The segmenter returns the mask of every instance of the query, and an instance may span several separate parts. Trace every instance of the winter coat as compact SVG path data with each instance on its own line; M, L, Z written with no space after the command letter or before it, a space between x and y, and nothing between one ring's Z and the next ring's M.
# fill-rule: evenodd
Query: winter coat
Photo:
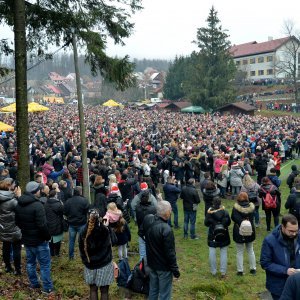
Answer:
M285 204L285 208L288 209L289 209L289 213L295 215L298 220L299 225L300 223L300 212L295 211L296 206L297 205L295 204L300 202L300 191L296 191L296 192L289 195Z
M0 190L0 239L1 241L12 242L18 241L20 240L22 236L20 228L16 226L15 217L15 209L18 203L14 193L11 191L6 191Z
M140 204L141 200L141 197L143 192L142 192L138 194L133 198L133 199L131 203L131 207L133 211L134 215L136 215L136 207ZM155 197L150 193L149 196L149 201L153 207L154 206L156 209L157 205L157 201Z
M56 198L49 198L46 202L44 206L46 214L48 230L52 237L60 234L63 233L63 204Z
M140 202L136 207L136 220L138 227L139 231L141 227L141 226L146 215L152 214L155 215L156 213L156 207L152 205L151 206L151 202L146 203L142 203ZM138 233L140 236L139 232Z
M292 189L295 177L297 177L299 175L299 171L297 169L296 171L292 171L289 175L287 179L287 185L288 185L290 189Z
M279 300L299 300L300 298L300 273L297 273L288 277L283 290L281 296Z
M237 243L246 243L253 242L255 239L255 231L254 222L253 224L255 206L253 203L246 201L242 201L244 202L239 202L235 203L233 208L232 211L231 218L234 223L233 232L233 240ZM243 220L249 220L251 223L253 232L251 236L241 236L239 233L239 228Z
M217 184L222 187L227 188L228 181L229 175L229 171L227 170L223 171L222 172L222 180L218 180L217 178Z
M101 223L96 222L95 226L91 233L87 239L87 245L89 260L88 259L85 251L85 247L84 242L87 230L88 225L86 225L80 234L79 239L79 246L80 254L83 264L89 269L98 269L104 267L112 261L112 250L110 234L108 228Z
M276 174L269 174L268 177L274 185L275 185L278 189L281 184L281 181Z
M187 211L193 211L193 205L195 204L199 204L200 202L200 198L198 193L194 185L191 185L187 184L187 185L183 187L181 192L180 197L183 201L183 209Z
M181 191L180 187L179 187L175 185L170 183L166 183L163 187L164 194L165 198L165 200L170 202L171 203L175 203L177 200Z
M131 233L127 223L125 223L124 228L122 232L115 232L116 236L118 240L117 245L124 245L131 241Z
M229 245L230 243L230 237L228 227L231 223L231 219L226 209L222 206L218 209L209 208L206 215L205 220L204 222L205 226L209 227L208 236L207 242L209 247L217 248L218 247L225 247ZM222 224L227 231L226 235L222 241L215 241L214 230L216 224Z
M267 170L267 165L268 161L265 157L259 156L254 160L254 166L257 172L260 173L265 173Z
M252 191L256 193L257 194L256 201L254 201L252 200L251 202L254 203L255 206L259 206L261 201L260 202L259 194L259 190L260 186L256 182L252 182L254 183L249 187L247 187L243 185L241 188L241 192L246 192L248 195L249 197L249 192ZM250 201L250 199L248 200Z
M68 199L64 206L64 213L67 217L67 218L69 225L74 226L80 226L84 225L87 221L87 214L90 206L89 203L87 199L81 196L72 196L74 197Z
M147 257L148 266L153 270L158 271L171 271L175 275L179 273L176 256L174 235L172 230L165 220L157 216L151 215L147 215L144 219L141 229L141 235L145 236Z
M44 206L33 194L26 192L18 199L18 204L15 209L16 219L16 225L21 229L22 235L22 243L27 246L35 247L46 241L49 241L51 238L47 225L47 221Z
M243 172L239 166L232 166L231 170L229 171L230 177L230 185L234 187L241 187L242 185L242 178L244 177L244 173Z
M266 195L266 193L261 189L263 189L267 192L271 190L270 194L273 196L277 195L276 196L277 200L277 204L275 209L267 209L269 210L273 210L280 211L281 201L281 194L280 192L275 185L271 184L266 184L268 185L261 185L260 189L259 190L259 197L262 198L262 209L265 210L266 210L264 202L263 198L264 199Z
M281 225L279 225L265 238L262 245L261 252L260 262L261 266L266 272L266 288L272 293L280 297L286 281L288 277L287 272L288 268L290 268L290 254L288 249L288 245L283 237L282 232ZM295 248L295 263L294 268L299 269L300 267L300 236L299 233L297 238L294 242Z

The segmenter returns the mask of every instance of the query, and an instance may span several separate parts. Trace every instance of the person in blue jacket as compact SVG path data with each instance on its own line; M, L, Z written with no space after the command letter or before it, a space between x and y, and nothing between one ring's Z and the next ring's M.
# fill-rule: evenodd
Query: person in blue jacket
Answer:
M175 229L179 229L180 228L178 222L178 212L177 201L179 196L181 192L181 190L180 186L177 181L174 177L169 176L167 179L167 183L163 186L163 189L166 202L167 201L171 204L173 215L174 213L174 223ZM171 217L168 222L169 224L170 226L171 224Z
M264 240L262 245L260 261L261 266L266 272L266 287L270 292L274 300L279 300L287 279L291 275L295 274L300 267L300 238L297 218L291 214L287 214L282 217L282 224L277 226Z
M284 289L281 295L280 300L296 300L300 299L300 272L299 272L294 275L290 276L289 276L285 284Z

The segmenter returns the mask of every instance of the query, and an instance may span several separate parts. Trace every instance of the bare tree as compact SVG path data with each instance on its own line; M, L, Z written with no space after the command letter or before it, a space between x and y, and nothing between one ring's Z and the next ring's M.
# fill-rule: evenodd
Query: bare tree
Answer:
M298 59L300 56L300 36L299 32L295 29L295 25L293 21L288 20L284 22L283 28L285 33L289 38L289 39L282 49L282 50L278 51L278 54L275 61L275 69L277 74L284 74L287 79L290 79L292 85L295 93L295 100L298 105L299 103L299 92L297 87L300 75L298 68Z

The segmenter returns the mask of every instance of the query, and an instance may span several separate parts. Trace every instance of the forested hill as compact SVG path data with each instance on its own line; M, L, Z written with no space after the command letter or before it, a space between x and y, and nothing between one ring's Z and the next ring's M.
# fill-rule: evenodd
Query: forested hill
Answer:
M64 76L70 73L74 73L74 63L73 56L71 53L55 54L52 59L47 60L35 67L28 72L28 80L39 80L43 81L48 79L48 73L52 71L60 74ZM159 59L143 59L141 60L137 59L132 60L135 64L135 72L144 72L145 69L149 67L155 69L159 71L167 71L171 62L167 60ZM89 65L84 62L84 56L79 56L79 64L81 76L90 76L91 74ZM5 64L10 66L13 68L14 63L12 58L5 58L6 62ZM27 66L29 67L33 65L38 61L36 60L31 60L29 57Z

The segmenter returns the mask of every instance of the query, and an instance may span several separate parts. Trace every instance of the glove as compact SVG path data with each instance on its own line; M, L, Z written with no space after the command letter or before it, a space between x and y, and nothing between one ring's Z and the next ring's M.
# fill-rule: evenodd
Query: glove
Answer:
M175 278L179 278L180 277L180 273L178 269L177 271L175 271L174 270L173 275Z

